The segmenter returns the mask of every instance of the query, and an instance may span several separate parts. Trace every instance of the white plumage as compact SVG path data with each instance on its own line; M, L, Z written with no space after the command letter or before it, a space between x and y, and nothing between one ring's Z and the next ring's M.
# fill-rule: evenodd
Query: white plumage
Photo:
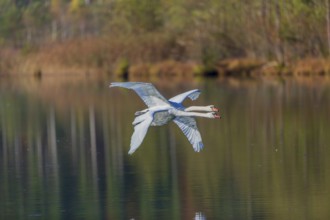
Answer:
M196 152L199 152L203 147L202 139L195 120L193 117L220 118L216 113L219 110L212 105L206 106L192 106L186 109L181 103L187 98L193 100L197 99L200 93L198 89L188 91L178 95L168 100L163 97L151 83L133 82L115 82L110 84L110 87L121 87L134 90L149 108L135 112L136 117L133 122L134 130L131 140L129 154L133 154L141 144L150 126L160 126L165 124L172 120L176 123L186 136ZM201 111L205 113L195 112L195 111Z

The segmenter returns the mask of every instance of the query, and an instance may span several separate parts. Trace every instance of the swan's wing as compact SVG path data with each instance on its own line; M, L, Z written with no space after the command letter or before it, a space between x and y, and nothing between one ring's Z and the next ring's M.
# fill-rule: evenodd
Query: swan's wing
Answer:
M146 118L145 119L134 126L134 130L133 134L131 138L130 149L128 153L131 154L135 152L136 150L141 144L146 134L151 123L153 119L151 115L147 113L146 113L142 116ZM140 115L139 117L141 117Z
M199 89L194 89L178 95L168 100L171 102L178 103L182 103L187 97L191 99L192 100L194 100L198 98L201 92Z
M199 152L203 147L202 139L199 131L198 130L196 122L194 118L185 116L183 117L176 117L173 121L176 123L186 136L196 152Z
M121 87L134 90L140 97L145 103L149 108L154 106L161 105L168 105L169 103L158 91L151 83L133 82L115 82L110 84L110 87Z

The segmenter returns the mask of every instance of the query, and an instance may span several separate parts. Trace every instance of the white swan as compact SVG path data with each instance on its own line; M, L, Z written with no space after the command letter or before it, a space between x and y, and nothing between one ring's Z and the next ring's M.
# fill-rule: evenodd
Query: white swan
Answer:
M193 106L186 108L181 103L188 97L192 100L197 99L201 91L197 89L188 91L178 95L168 100L165 99L151 83L133 82L115 82L110 84L110 87L121 87L134 90L146 104L148 108L144 110L135 112L136 116L132 124L134 125L134 132L131 138L130 149L128 153L130 154L134 153L141 144L148 130L149 126L160 126L165 124L172 120L176 123L186 136L193 147L195 151L199 152L203 147L202 139L197 127L195 119L192 117L221 118L216 112L219 110L212 105L206 106ZM196 112L194 111L202 111L205 113Z

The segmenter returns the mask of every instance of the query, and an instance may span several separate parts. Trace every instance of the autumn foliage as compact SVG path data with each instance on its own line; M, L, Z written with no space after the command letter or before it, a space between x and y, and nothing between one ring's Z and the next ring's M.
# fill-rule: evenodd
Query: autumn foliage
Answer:
M225 1L214 0L200 1L195 0L173 1L135 0L106 0L100 1L84 0L49 0L18 1L0 0L0 57L5 60L4 50L9 48L16 51L15 57L24 63L17 71L33 72L37 69L52 69L56 71L60 66L69 69L100 69L107 72L114 72L123 61L136 70L139 66L156 65L153 69L165 69L156 66L161 63L173 65L175 62L195 64L194 70L208 72L216 70L220 74L231 74L232 70L223 69L224 64L231 58L244 65L244 72L251 72L265 64L273 70L287 71L284 67L292 65L303 59L323 59L328 57L330 49L330 17L328 0L295 0L281 1L277 0ZM8 65L1 63L0 69L2 73ZM253 60L254 65L246 64L247 60ZM277 63L269 66L269 62Z

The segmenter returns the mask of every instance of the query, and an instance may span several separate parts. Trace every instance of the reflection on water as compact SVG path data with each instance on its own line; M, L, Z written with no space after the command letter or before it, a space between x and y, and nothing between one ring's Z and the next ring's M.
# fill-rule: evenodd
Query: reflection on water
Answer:
M0 86L0 219L29 218L58 219L328 219L330 215L330 163L328 159L330 152L330 83L301 82L293 79L281 81L245 81L232 80L197 82L173 85L164 83L156 85L166 97L171 97L185 90L200 88L203 92L195 104L213 104L220 107L224 120L196 119L206 148L200 153L195 153L185 137L174 123L160 127L152 127L140 148L131 156L127 154L133 129L131 125L135 111L144 108L142 101L131 91L122 89L110 90L107 86L110 81L76 80L59 82L53 79L43 79L39 81L28 80L17 82L2 80ZM187 100L187 105L194 103Z

